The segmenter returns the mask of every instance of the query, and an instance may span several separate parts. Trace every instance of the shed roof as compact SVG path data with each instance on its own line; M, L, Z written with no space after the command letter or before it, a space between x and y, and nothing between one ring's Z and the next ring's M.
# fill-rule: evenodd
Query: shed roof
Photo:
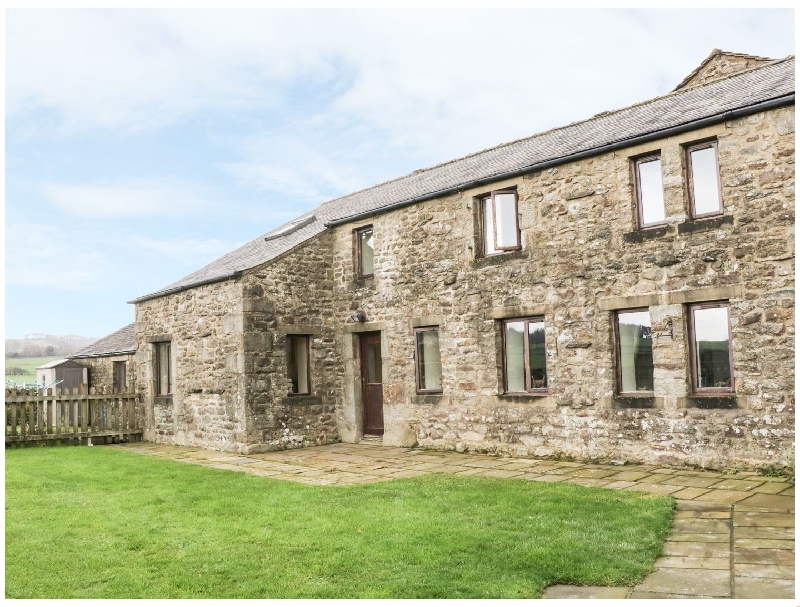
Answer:
M61 359L59 360L55 360L37 367L36 370L53 368L61 366L80 367L83 366L78 363L68 359Z
M132 323L111 334L98 340L76 353L67 358L71 359L97 357L130 354L136 353L135 323Z
M259 237L162 289L135 299L131 303L137 303L197 286L232 278L244 271L272 260L323 232L330 225L373 215L401 206L541 168L571 161L582 155L600 154L607 150L634 145L646 137L662 136L674 129L685 130L731 118L733 112L748 113L760 111L765 103L794 103L794 55L786 58L765 63L702 85L674 91L665 95L615 111L601 113L591 118L492 148L410 174L324 203L312 211Z

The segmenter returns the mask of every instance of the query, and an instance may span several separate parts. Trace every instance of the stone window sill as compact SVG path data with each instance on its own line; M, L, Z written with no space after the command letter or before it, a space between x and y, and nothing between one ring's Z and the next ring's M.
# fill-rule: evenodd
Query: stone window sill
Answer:
M501 402L524 403L551 398L553 396L548 392L539 392L537 393L512 393L498 394L497 397Z
M292 395L284 397L281 401L281 404L286 405L311 405L322 404L322 397L311 395Z
M411 403L417 405L440 405L445 397L443 393L417 393L411 397Z
M627 243L640 243L648 240L652 240L667 236L673 236L675 232L671 226L665 225L654 227L655 228L644 228L636 231L625 233L623 235L623 241Z
M156 405L167 406L171 406L173 402L173 395L167 396L153 396L153 403Z
M524 250L516 250L505 253L501 253L489 256L475 258L472 263L473 268L476 269L493 266L502 265L510 261L524 259L528 259L528 253Z
M717 395L696 395L678 398L678 406L685 408L714 409L733 409L738 408L738 398L734 395Z
M611 400L611 405L613 409L646 409L659 408L663 406L663 398L650 395L629 395L614 395Z
M687 221L678 225L677 230L679 235L684 234L709 231L717 229L725 225L733 225L733 216L729 215L722 215L709 218Z

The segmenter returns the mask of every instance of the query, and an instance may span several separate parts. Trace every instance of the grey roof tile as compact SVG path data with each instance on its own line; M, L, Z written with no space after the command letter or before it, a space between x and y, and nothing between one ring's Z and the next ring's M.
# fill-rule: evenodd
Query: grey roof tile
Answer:
M76 353L68 357L70 359L95 357L128 354L134 353L136 349L135 324L132 323L107 336L102 338Z
M701 86L674 91L666 95L611 112L605 112L589 119L498 146L401 177L324 203L316 209L246 244L162 289L131 301L136 303L201 284L227 279L238 273L272 260L324 231L326 223L379 211L390 206L519 170L589 151L694 122L767 101L794 94L794 56L744 70ZM278 238L264 239L313 214L314 220Z

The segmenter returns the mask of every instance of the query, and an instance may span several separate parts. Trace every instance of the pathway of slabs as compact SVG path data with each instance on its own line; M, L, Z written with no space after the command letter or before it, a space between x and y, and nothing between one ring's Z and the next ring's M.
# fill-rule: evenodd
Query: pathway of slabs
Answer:
M677 509L663 555L656 560L654 571L633 588L551 586L543 598L779 598L794 599L794 482L746 471L733 474L649 465L612 465L500 457L373 445L339 444L262 454L238 455L194 448L148 443L130 443L111 447L184 462L314 485L350 485L417 476L436 472L522 479L538 482L562 482L620 490L636 490L676 497Z

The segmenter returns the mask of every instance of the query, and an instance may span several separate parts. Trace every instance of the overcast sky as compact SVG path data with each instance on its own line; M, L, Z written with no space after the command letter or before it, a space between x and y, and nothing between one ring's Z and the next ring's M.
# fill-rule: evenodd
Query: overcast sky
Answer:
M166 286L223 254L324 201L456 157L668 93L715 48L777 58L795 53L792 10L639 11L582 9L505 11L280 11L10 10L6 12L6 338L48 332L101 337L134 320L134 308L124 302Z

